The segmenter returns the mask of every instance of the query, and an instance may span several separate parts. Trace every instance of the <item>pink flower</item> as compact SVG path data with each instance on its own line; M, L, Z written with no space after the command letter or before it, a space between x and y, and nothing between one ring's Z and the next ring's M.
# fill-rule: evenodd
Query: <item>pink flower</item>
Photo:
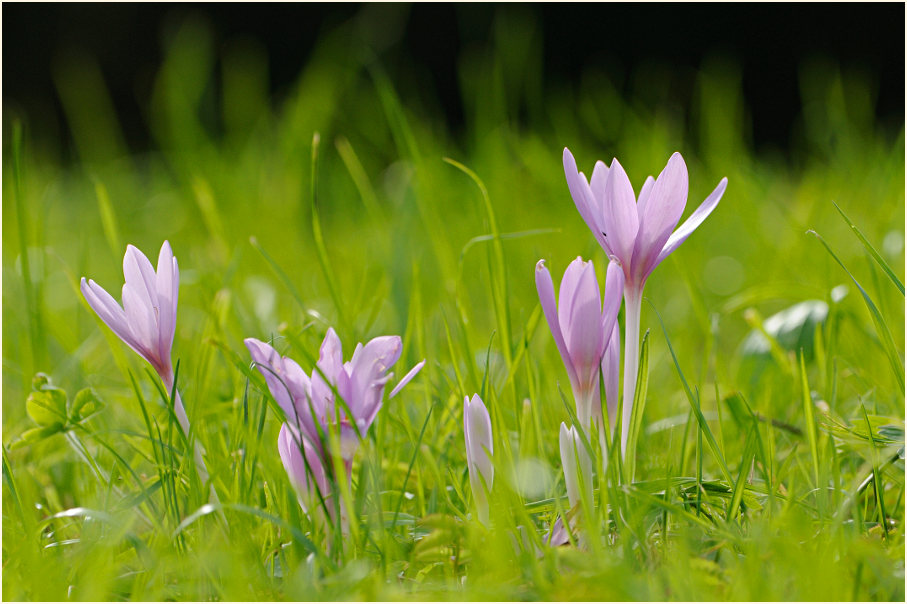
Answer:
M556 303L553 282L543 259L538 262L536 268L536 284L542 307L550 329L566 368L577 406L577 414L584 429L588 429L594 413L597 417L600 406L592 404L599 392L600 364L616 323L622 295L624 278L619 266L612 261L608 268L603 309L593 264L578 257L568 266L562 279L558 303Z
M715 189L679 228L675 228L685 208L688 194L688 174L685 162L679 153L673 154L656 180L649 176L641 188L638 201L628 176L616 158L608 168L601 160L596 163L589 181L578 169L572 154L565 148L563 154L563 164L569 190L579 212L606 253L620 263L625 277L624 297L626 301L625 315L624 366L621 448L625 455L638 370L640 319L643 288L648 277L658 264L680 246L717 206L727 186L727 179L723 178ZM609 355L608 365L614 362Z
M80 289L88 304L121 340L152 365L169 390L173 385L173 372L171 360L171 351L175 330L179 281L179 273L177 261L172 252L169 242L165 241L160 250L156 272L145 255L132 245L128 245L123 264L125 283L122 289L122 306L105 290L92 280L81 279Z
M494 466L490 456L493 452L493 440L491 422L487 409L478 394L474 394L471 400L467 395L464 400L464 428L466 452L470 483L476 504L480 521L487 525L489 521L489 508L487 494L491 492L494 476Z
M331 429L338 429L340 445L338 453L349 470L361 436L364 437L382 405L385 386L393 374L388 371L399 358L403 347L399 336L383 336L372 339L364 346L358 343L350 361L343 363L341 342L333 329L329 328L321 347L319 358L310 378L294 360L280 355L272 346L253 338L247 338L245 342L272 395L285 414L286 421L277 444L285 467L298 493L311 490L312 483L304 471L303 452L314 474L314 480L319 489L327 489L326 476L331 470L329 445L325 439ZM388 397L394 397L424 366L424 360L418 364L398 383ZM334 389L348 407L349 415L335 399Z
M563 165L570 193L579 212L606 253L619 261L624 271L627 290L641 290L647 278L658 264L680 246L717 206L727 186L727 179L723 178L716 188L682 225L674 231L685 208L688 192L688 175L685 162L679 153L674 153L656 180L649 176L641 188L638 202L628 177L617 159L613 159L610 168L600 161L596 162L590 181L578 170L573 155L565 147L563 155Z

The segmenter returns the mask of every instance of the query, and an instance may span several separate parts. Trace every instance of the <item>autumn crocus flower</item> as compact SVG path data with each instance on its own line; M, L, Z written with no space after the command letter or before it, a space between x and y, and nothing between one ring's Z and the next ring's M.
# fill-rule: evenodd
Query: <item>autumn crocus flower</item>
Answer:
M577 407L577 415L584 430L588 431L592 418L596 417L601 428L600 406L594 403L599 394L600 364L617 320L623 289L624 276L619 266L613 262L608 267L603 307L593 264L577 257L567 268L561 282L559 300L556 304L553 282L543 259L536 264L536 284L542 307L551 332L566 368Z
M399 359L402 349L401 339L397 336L383 336L372 339L364 346L358 343L350 361L343 363L341 342L333 329L329 328L321 347L319 358L310 378L294 360L282 356L270 345L253 338L247 338L245 342L272 395L285 414L287 420L278 442L278 448L285 467L297 492L311 490L312 483L300 469L304 467L303 452L313 472L314 484L323 490L327 485L324 472L331 472L330 435L334 429L339 438L339 454L348 473L352 465L352 458L382 405L385 386L393 375L389 370ZM398 383L388 397L393 397L415 376L426 362L422 360ZM335 390L350 412L335 400Z
M487 525L489 521L489 507L487 494L491 492L494 475L494 466L490 456L493 452L493 439L490 418L487 409L478 394L474 394L471 400L467 395L464 400L464 426L465 442L469 479L480 521Z
M624 296L626 303L626 312L622 433L622 449L625 453L638 369L639 323L643 288L648 277L658 264L679 247L717 206L727 186L727 179L723 178L715 189L679 228L675 228L685 208L688 192L688 173L682 155L674 153L656 180L649 176L641 188L638 201L628 176L616 158L609 167L600 161L596 163L589 181L578 169L572 154L565 147L563 155L564 170L571 195L581 215L606 253L620 262L625 278Z
M151 365L162 380L168 391L172 389L174 380L171 356L177 310L179 275L177 259L173 255L169 242L165 241L161 247L156 271L144 254L132 245L128 244L123 263L125 282L122 289L122 306L105 290L95 282L82 276L80 289L88 304L118 337ZM175 400L175 412L184 432L188 434L189 424L181 402Z
M581 440L578 432L572 425L569 429L563 421L560 426L559 441L559 446L566 487L571 508L576 507L584 497L590 504L592 501L592 475L591 460Z
M118 337L151 365L162 380L168 392L173 391L174 379L171 352L175 331L179 282L178 264L168 241L164 241L159 253L156 272L146 256L134 246L128 245L124 256L123 267L125 282L122 289L122 306L103 288L91 279L81 278L80 289L88 304ZM190 424L178 391L173 396L174 413L184 434L189 435ZM203 482L207 482L208 474L202 457L203 449L197 440L195 446L195 460L199 474ZM216 494L211 485L212 499L216 501Z

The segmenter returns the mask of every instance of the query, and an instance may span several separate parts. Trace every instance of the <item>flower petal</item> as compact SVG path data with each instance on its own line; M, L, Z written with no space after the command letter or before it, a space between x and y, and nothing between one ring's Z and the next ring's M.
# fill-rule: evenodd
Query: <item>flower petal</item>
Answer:
M415 365L398 383L389 394L388 399L391 399L402 390L403 387L416 376L426 363L426 359L424 359Z
M579 437L577 430L573 427L567 428L566 424L562 422L560 427L559 438L559 446L567 491L571 508L577 506L581 501L581 481L590 504L592 500L592 481L591 460Z
M598 373L600 360L604 347L601 329L602 317L601 300L593 263L584 261L579 257L568 266L561 284L559 310L559 320L565 343L579 382L573 385L583 391L590 387L594 378ZM574 392L575 396L580 397L581 392Z
M309 442L295 434L289 424L283 423L278 438L278 451L291 484L296 492L298 500L304 511L308 511L306 503L317 497L313 488L318 488L324 498L328 493L328 482L321 459L317 451Z
M607 183L607 194L604 201L603 225L606 237L612 252L621 262L625 269L629 269L632 258L633 248L639 226L635 197L632 186L626 173L618 160L614 159L610 168Z
M333 328L329 327L326 334L320 349L320 354L317 366L321 371L326 379L331 383L336 384L338 373L343 369L342 350L342 343Z
M632 273L636 279L644 279L656 266L658 256L683 213L686 204L689 185L687 167L681 155L675 152L668 161L666 166L656 180L647 197L647 201L639 217L639 229L634 248Z
M566 147L563 153L563 162L565 175L570 193L581 216L601 246L610 254L610 249L603 233L604 229L601 222L603 196L597 196L590 187L583 174L578 172L577 166L573 156ZM593 175L593 182L599 182L602 177L602 172L597 163ZM600 174L597 180L595 174ZM605 167L605 178L607 168Z
M619 324L615 321L602 358L601 367L609 419L609 425L613 434L616 423L616 418L619 402L620 349L621 342Z
M112 296L92 280L87 280L81 277L80 289L89 305L99 317L120 339L132 346L132 338L124 311Z
M655 262L655 267L681 245L702 223L717 206L725 191L727 186L727 178L723 178L715 189L675 232L670 237L659 254Z
M566 367L569 379L572 384L576 383L576 375L560 326L558 315L558 311L552 279L543 259L537 262L535 274L536 284L543 312L559 352Z
M474 493L486 490L491 491L494 475L494 468L490 454L493 454L493 444L492 427L487 409L478 394L474 394L471 400L467 396L464 401L464 433L466 437L466 450L470 480ZM484 482L484 487L479 479L480 474Z
M652 176L648 176L641 189L638 197L637 208L637 214L640 218L641 222L652 188L654 184L655 180Z
M149 299L143 296L143 292L137 291L133 284L127 283L123 285L122 293L123 305L128 325L137 344L141 349L148 360L159 370L164 366L165 360L159 356L156 316ZM169 358L165 363L169 364Z
M617 262L611 261L608 266L607 271L605 292L601 327L605 344L613 327L616 323L623 296L624 284L624 276L623 271Z
M148 301L148 305L153 308L157 303L156 274L148 258L138 249L130 244L124 256L123 267L125 282L140 298Z
M294 404L295 394L291 389L291 383L286 378L283 360L277 351L270 345L254 338L246 338L244 342L252 357L259 371L263 376L271 394L283 411L288 421L294 422L298 416L296 405Z
M169 243L165 240L160 250L155 281L155 287L159 313L158 318L158 341L159 355L163 358L170 358L175 331L176 313L176 303L178 295L178 268Z

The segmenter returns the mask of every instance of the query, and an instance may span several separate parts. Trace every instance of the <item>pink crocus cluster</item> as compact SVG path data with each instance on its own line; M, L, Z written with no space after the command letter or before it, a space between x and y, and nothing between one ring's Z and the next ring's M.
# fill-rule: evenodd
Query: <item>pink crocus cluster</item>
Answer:
M333 328L329 328L321 346L319 358L310 376L293 359L279 354L271 345L253 338L246 338L245 343L257 368L264 377L269 391L284 413L286 421L282 425L278 439L278 452L303 509L308 509L311 502L328 499L331 494L331 479L334 475L333 456L341 458L348 481L354 455L382 406L385 387L394 374L388 371L398 360L403 349L400 336L381 336L356 346L350 361L343 362L341 342ZM410 370L387 397L392 398L423 368L424 360ZM331 446L332 441L339 445L335 448Z
M646 281L655 268L681 245L717 206L727 186L726 177L678 229L677 225L686 205L688 192L688 175L685 162L679 153L673 154L657 178L647 177L637 198L626 172L616 158L609 166L600 161L596 162L590 179L578 170L573 155L565 148L563 154L563 164L569 191L580 214L609 259L603 307L600 303L599 286L591 263L578 258L568 266L563 278L557 303L551 278L542 259L536 265L536 284L541 304L551 332L565 365L577 407L577 417L584 431L588 431L591 421L598 422L600 440L604 446L603 418L599 398L599 380L603 380L609 422L612 432L617 422L617 407L621 406L621 454L625 456L638 370L640 319L642 295ZM571 507L579 501L579 474L592 474L585 447L581 447L577 429L562 423L560 439L562 459ZM620 330L617 319L622 297L625 304L623 398L620 404ZM591 475L585 475L582 484L591 485Z

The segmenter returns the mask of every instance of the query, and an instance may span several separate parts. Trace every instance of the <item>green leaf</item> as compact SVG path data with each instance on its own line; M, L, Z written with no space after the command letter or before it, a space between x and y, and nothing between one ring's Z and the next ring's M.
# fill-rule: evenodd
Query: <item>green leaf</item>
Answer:
M76 394L70 406L69 416L72 422L76 423L100 410L103 405L93 390L89 387L81 390Z
M58 388L46 388L42 390L30 393L26 402L26 411L30 418L36 423L42 426L48 426L58 422L63 423L67 418L66 410L67 398L66 392Z
M15 441L10 448L16 448L38 442L53 435L63 431L63 423L58 422L45 426L29 429L22 433L21 440Z

